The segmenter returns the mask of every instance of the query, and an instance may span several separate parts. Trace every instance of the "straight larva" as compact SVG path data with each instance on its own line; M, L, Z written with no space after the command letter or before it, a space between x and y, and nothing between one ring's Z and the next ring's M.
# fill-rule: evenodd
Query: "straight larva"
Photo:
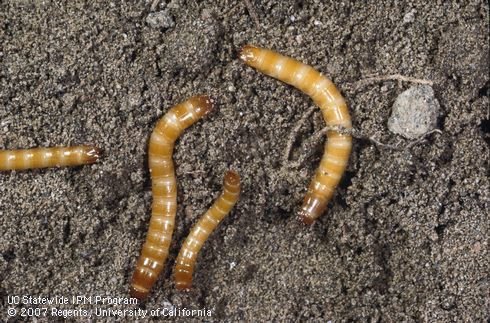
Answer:
M175 272L174 276L175 280L175 285L177 289L186 291L191 289L192 283L192 278L196 261L200 250L209 236L218 225L229 213L238 200L240 192L240 176L235 172L230 170L225 174L222 194L218 198L205 214L203 215L192 229L182 246L176 261Z
M0 150L0 171L13 170L20 170L52 167L75 166L94 163L99 159L100 153L99 147L91 146L73 146L71 147L62 147L38 148L19 150Z
M297 88L311 97L321 110L327 126L338 126L348 129L352 128L351 120L345 100L332 82L315 69L294 59L283 56L273 51L246 45L241 52L240 57L245 63L261 72L291 85ZM324 211L345 170L352 147L352 139L350 135L340 133L336 131L328 131L324 154L319 166L309 186L301 208L298 214L300 220L305 224L312 224Z
M184 130L196 122L212 110L212 100L207 96L195 96L172 108L159 120L152 133L149 143L149 167L152 180L152 192L153 196L152 211L148 232L132 280L130 291L131 296L140 299L146 298L151 288L164 266L168 254L174 227L177 204L177 189L172 156L175 142Z

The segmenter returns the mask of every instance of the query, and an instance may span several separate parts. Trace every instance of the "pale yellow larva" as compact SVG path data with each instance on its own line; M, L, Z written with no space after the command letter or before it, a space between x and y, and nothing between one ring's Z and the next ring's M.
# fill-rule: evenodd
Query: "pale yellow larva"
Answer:
M20 170L52 167L75 166L93 163L97 161L100 155L100 149L94 146L73 146L71 147L59 147L41 148L10 150L0 150L0 171L13 170Z
M174 279L175 277L175 285L177 289L186 291L191 289L192 283L192 277L198 254L204 243L212 232L218 225L229 213L238 200L240 192L240 176L235 172L230 170L225 174L222 194L216 200L206 213L203 215L192 229L182 246L176 261Z
M164 266L168 254L174 227L177 204L177 189L173 162L172 157L175 142L184 130L196 122L202 117L211 111L213 105L211 99L207 96L195 96L169 110L160 120L152 133L149 144L149 166L152 179L152 192L153 196L152 213L146 239L132 279L130 291L131 296L140 299L146 298L150 290Z
M320 108L327 126L333 127L337 126L347 129L352 129L351 119L345 100L332 82L312 67L296 60L279 54L273 51L247 45L241 51L240 58L247 64L255 68L261 72L291 85L297 88L311 97ZM344 134L333 130L327 132L327 140L323 157L317 170L311 182L298 215L300 220L306 224L311 224L323 213L337 186L345 170L352 147L352 137L348 134Z

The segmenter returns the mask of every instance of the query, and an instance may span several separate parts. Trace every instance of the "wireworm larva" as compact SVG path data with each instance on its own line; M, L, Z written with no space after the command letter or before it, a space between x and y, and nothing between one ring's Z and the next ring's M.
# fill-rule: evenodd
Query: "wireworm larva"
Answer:
M246 45L240 53L240 58L247 64L255 68L261 72L291 85L297 88L311 97L320 108L327 126L338 126L348 129L352 128L351 120L345 100L332 82L312 67L291 58L283 56L273 51ZM352 139L350 135L331 130L327 132L327 141L325 145L325 151L319 166L309 186L301 208L298 214L300 220L305 224L312 224L325 210L328 202L333 195L335 188L339 183L347 164L352 146Z
M223 191L206 213L202 216L192 229L183 244L180 251L176 262L174 278L176 288L180 290L190 290L192 283L192 277L197 257L199 252L205 241L217 226L229 213L238 199L240 192L240 176L235 172L230 170L224 175Z
M158 277L165 263L168 254L174 227L177 204L177 189L173 162L172 157L175 142L184 130L196 122L202 117L211 111L214 102L207 96L196 96L171 108L158 122L153 131L149 143L149 167L152 180L152 191L153 197L151 218L146 239L132 279L130 291L131 296L140 299L145 298Z
M0 171L11 170L21 170L39 168L71 166L76 166L93 163L97 161L100 155L100 149L94 146L74 146L70 147L60 147L40 148L13 150L0 150Z

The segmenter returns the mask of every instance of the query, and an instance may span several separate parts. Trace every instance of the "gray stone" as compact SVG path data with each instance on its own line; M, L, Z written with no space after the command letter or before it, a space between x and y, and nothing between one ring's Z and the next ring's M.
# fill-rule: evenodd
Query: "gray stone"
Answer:
M175 24L174 20L171 14L166 10L161 10L163 11L148 14L146 21L152 28L170 28L174 26Z
M435 97L432 87L425 85L417 85L410 88L399 95L396 100L393 106L391 115L388 121L388 127L391 132L401 135L408 139L414 139L422 136L435 128L437 122L437 118L439 114L439 103Z

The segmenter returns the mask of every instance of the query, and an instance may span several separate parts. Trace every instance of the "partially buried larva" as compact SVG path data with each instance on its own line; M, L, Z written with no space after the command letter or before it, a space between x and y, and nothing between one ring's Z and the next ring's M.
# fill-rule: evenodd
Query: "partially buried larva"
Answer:
M182 132L212 110L213 102L208 96L195 96L171 108L159 121L153 131L149 143L149 154L148 159L152 182L152 191L153 195L152 212L146 240L144 244L132 278L130 292L131 296L140 299L146 298L151 288L157 279L164 266L168 254L173 232L177 207L177 189L173 162L172 157L175 142Z
M332 127L340 127L350 131L352 127L351 120L345 100L332 82L315 69L294 59L283 56L273 51L246 45L240 53L240 58L247 64L265 74L280 80L293 86L310 96L320 108L327 126ZM325 151L319 166L311 182L298 215L300 220L305 224L312 224L325 210L345 170L352 147L352 137L348 134L330 130L327 134L327 141L325 145Z
M238 200L240 192L240 176L235 172L230 170L225 174L222 194L216 200L206 213L203 215L192 229L182 246L176 261L174 279L175 277L175 285L177 289L186 291L191 289L192 283L192 278L197 257L202 246L209 236L218 225L229 213Z
M69 147L59 147L39 148L12 150L0 150L0 171L13 170L21 170L42 168L70 166L76 166L93 163L97 161L100 155L100 149L94 146L73 146Z

